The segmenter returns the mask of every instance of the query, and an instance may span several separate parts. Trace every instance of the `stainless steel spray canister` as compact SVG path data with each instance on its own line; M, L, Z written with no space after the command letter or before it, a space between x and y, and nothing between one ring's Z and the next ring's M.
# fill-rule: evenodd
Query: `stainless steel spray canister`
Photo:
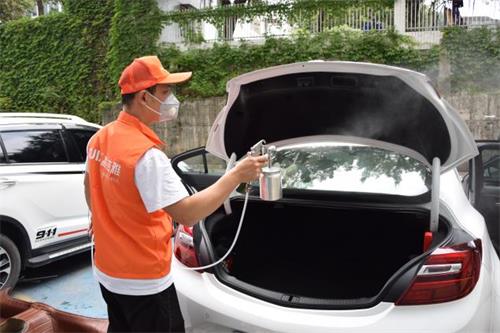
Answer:
M282 185L281 168L272 166L272 160L276 152L276 148L273 146L267 147L268 161L268 166L263 168L259 179L260 189L260 199L267 201L274 201L278 200L282 198Z

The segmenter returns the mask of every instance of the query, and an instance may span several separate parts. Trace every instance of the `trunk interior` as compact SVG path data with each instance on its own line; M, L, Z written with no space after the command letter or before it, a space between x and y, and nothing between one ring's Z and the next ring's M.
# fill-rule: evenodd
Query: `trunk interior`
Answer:
M227 259L223 274L217 269L216 274L221 281L228 280L223 276L229 276L231 280L279 294L283 299L296 297L312 299L349 300L373 298L378 295L388 281L402 266L423 253L423 236L429 225L429 213L425 210L351 206L297 202L268 202L250 199L239 238L233 252ZM207 219L204 225L217 258L225 254L231 244L238 225L243 205L243 199L232 199L232 215L217 214ZM446 223L440 223L439 237L434 237L434 243L442 241L449 229Z

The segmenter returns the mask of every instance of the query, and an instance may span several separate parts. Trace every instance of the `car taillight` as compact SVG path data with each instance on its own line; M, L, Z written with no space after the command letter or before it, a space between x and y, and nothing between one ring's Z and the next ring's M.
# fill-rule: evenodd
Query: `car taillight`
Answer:
M193 228L179 225L175 238L174 245L174 253L178 260L188 267L198 267L200 266L196 255L193 238Z
M439 303L455 300L463 297L469 294L473 289L478 281L481 267L482 247L480 239L466 243L436 249L427 259L412 282L410 286L396 303L396 305L415 305Z

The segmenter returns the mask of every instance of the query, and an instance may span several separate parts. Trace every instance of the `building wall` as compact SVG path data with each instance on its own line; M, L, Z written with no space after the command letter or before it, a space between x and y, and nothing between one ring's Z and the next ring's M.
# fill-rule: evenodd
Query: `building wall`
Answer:
M471 94L466 92L462 92L445 97L446 100L454 107L455 107L467 124L475 139L500 140L500 93L492 94Z

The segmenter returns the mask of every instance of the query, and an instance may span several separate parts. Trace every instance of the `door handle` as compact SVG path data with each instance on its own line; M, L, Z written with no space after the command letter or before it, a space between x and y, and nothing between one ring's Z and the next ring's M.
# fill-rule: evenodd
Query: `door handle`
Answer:
M10 187L16 184L17 182L14 180L9 179L5 178L0 178L0 189L5 189Z

